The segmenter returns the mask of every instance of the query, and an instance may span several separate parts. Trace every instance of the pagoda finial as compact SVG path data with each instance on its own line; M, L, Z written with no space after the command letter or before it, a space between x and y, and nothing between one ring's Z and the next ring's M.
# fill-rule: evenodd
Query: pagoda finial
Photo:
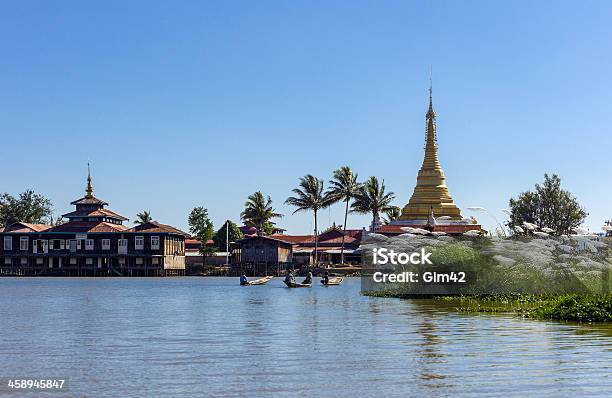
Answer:
M432 80L432 70L430 66L430 75L429 80L430 78L429 93L429 106L427 114L427 119L435 119L435 113L433 108L432 91L432 85L433 87Z
M93 188L91 175L90 170L90 166L89 162L87 163L88 169L87 185L86 190L86 197L88 198L92 198L93 196Z

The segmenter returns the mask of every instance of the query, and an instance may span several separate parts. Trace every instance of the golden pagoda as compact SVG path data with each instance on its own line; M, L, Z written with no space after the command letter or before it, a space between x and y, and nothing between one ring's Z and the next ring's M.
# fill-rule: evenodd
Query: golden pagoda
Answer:
M417 183L412 196L407 204L405 205L399 218L400 221L413 221L420 220L425 224L433 211L435 217L447 216L452 220L461 220L462 218L459 208L455 205L446 185L445 180L445 175L440 165L437 149L436 115L433 108L432 97L432 89L430 85L429 94L429 108L426 115L426 132L425 153L423 162L417 177Z

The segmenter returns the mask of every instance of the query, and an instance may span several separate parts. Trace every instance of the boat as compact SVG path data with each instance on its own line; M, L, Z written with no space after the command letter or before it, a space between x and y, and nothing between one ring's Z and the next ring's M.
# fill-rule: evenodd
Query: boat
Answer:
M311 285L313 284L305 284L301 283L291 282L284 281L284 283L288 286L286 287L292 288L309 287L313 286Z
M257 285L261 285L265 284L274 278L273 276L265 276L265 277L251 281L247 284L241 286Z
M321 283L326 286L333 286L340 285L342 282L344 278L342 277L332 277L334 278L329 278L327 283L322 279L321 278Z

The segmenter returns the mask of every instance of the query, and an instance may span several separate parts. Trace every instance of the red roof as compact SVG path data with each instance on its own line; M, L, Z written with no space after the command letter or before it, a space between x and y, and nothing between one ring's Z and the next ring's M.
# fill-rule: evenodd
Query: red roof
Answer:
M292 243L285 240L279 239L278 236L270 236L260 235L262 236L257 236L247 237L243 239L237 241L236 243L243 243L249 241L260 239L273 241L281 243L287 245L291 245Z
M28 223L18 222L10 225L4 228L0 228L0 232L11 233L23 233L42 232L52 227L50 225L42 224L36 224Z
M122 232L127 232L127 227L119 224L115 224L104 222L76 222L72 221L51 228L43 232L52 232L75 233L99 233Z
M127 230L126 232L134 232L157 233L172 233L182 235L188 238L190 235L180 230L169 225L159 223L155 221L151 221L143 224L137 225Z
M468 231L473 230L479 231L482 229L480 224L452 224L450 225L436 225L433 230L433 232L444 232L450 234L461 234ZM407 233L400 228L408 227L406 225L382 225L375 231L376 233L394 235Z
M275 234L270 236L271 238L284 241L290 243L294 244L306 242L314 242L314 236L312 235L291 235L279 234Z
M75 205L108 205L108 203L103 200L99 199L95 197L89 197L85 196L70 203L70 204Z
M195 238L187 238L189 239L185 239L185 249L188 250L199 250L201 246L201 241ZM207 246L214 245L214 241L211 239L207 241Z
M124 221L129 219L112 211L107 209L95 209L97 210L85 211L74 211L61 216L67 218L80 217L109 217Z

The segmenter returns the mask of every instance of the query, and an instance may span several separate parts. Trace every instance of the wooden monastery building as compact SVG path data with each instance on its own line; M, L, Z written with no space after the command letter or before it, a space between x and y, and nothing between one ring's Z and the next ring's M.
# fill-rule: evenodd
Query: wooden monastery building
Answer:
M28 275L35 276L50 275L73 276L174 276L185 275L185 241L187 234L173 227L152 221L130 228L122 224L128 219L104 207L109 203L94 197L91 176L88 175L86 195L70 204L75 205L75 210L62 216L68 220L65 224L54 226L18 222L0 229L0 275Z

